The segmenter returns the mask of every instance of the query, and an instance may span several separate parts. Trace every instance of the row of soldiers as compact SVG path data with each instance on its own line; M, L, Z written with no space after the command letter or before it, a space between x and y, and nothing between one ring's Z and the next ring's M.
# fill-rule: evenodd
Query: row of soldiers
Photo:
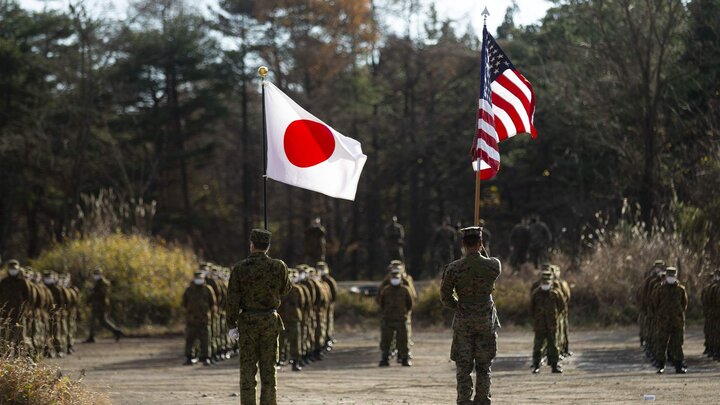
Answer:
M183 294L182 303L186 316L186 339L185 352L186 360L185 365L193 365L199 362L206 366L229 359L237 353L237 344L228 337L228 326L225 308L228 292L229 269L209 262L201 264L199 270L195 272L192 281Z
M701 293L701 299L705 321L704 325L705 349L703 354L720 362L720 270L716 270L711 276Z
M678 281L678 272L676 268L666 266L664 260L656 260L651 268L645 272L643 282L636 291L636 300L639 310L639 330L640 344L644 349L647 357L656 368L659 374L664 373L665 367L668 362L674 366L677 373L683 374L687 372L687 368L684 362L683 344L684 336L685 314L688 303L688 298L684 286Z
M0 340L11 343L16 353L25 353L37 358L42 357L60 357L73 353L79 315L80 293L77 287L71 286L70 274L59 274L51 271L40 273L28 267L22 268L16 259L8 261L7 277L0 281Z
M325 353L331 351L335 341L334 334L334 311L338 290L337 282L330 274L330 269L326 262L319 261L314 268L304 263L288 270L288 276L292 283L290 291L281 300L281 304L278 311L284 325L279 338L279 360L277 366L281 367L287 364L291 365L293 371L301 371L303 367L313 362L323 360Z
M560 278L560 266L544 263L541 266L540 279L533 283L531 287L531 313L533 321L534 339L532 372L535 374L539 373L543 356L546 355L553 373L562 373L563 371L558 361L573 354L569 349L568 330L568 312L571 293L569 284Z

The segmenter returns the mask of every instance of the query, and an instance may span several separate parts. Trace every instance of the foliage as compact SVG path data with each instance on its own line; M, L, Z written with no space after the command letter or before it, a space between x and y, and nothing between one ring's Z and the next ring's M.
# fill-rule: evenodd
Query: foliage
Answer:
M160 240L137 235L112 234L105 236L93 236L81 239L70 239L43 252L32 264L37 270L53 270L72 275L74 282L89 289L91 285L92 270L97 267L101 267L112 285L111 289L112 315L120 324L134 326L150 323L166 325L179 318L182 294L197 265L196 259L191 252Z
M64 375L58 367L42 363L37 363L25 356L12 356L5 343L0 340L0 403L10 405L43 405L47 404L68 405L98 405L111 404L107 396L90 391L82 384L82 376L77 379Z

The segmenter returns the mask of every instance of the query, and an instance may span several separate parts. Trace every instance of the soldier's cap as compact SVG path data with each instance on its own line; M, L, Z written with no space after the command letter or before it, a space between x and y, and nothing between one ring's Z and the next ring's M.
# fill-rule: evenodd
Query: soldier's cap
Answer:
M552 278L552 272L548 271L545 271L541 272L541 279L544 280L551 280Z
M271 240L272 233L266 230L260 229L252 229L250 236L250 241L254 243L270 244Z
M300 272L306 272L307 270L310 266L306 264L300 264L296 266L296 269Z
M473 236L482 237L482 227L478 226L472 226L460 229L460 230L462 234L463 238Z
M541 269L544 270L548 270L552 269L552 265L550 263L546 262L541 264Z
M667 267L666 270L666 276L674 277L678 275L677 274L678 271L676 267Z
M404 263L400 260L392 260L390 263L390 267L403 267L404 265Z
M199 264L199 268L202 269L206 269L211 265L207 262L203 262Z
M19 261L14 259L12 259L8 261L8 267L19 267Z
M306 271L311 274L314 274L316 271L316 269L310 266L307 266Z
M53 271L44 271L43 276L44 277L53 277L57 275L58 274Z
M322 261L318 261L320 262L317 262L316 267L318 270L328 270L328 266L326 262Z
M654 265L654 266L658 266L658 267L662 266L666 265L665 264L664 260L655 260Z
M200 278L204 277L204 272L199 270L194 272L194 277L198 278L199 276Z

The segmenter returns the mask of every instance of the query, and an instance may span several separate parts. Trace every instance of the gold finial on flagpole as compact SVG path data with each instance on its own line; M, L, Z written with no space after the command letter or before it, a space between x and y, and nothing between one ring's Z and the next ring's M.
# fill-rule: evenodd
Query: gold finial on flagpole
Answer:
M260 66L258 69L258 73L261 78L264 79L267 75L269 71L267 67L265 66Z

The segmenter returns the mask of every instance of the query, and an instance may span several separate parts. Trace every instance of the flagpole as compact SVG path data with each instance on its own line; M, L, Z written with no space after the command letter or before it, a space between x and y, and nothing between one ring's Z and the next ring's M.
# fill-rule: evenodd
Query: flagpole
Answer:
M482 159L478 158L476 162L477 164L475 191L474 218L474 226L479 226L480 218L479 213L480 215L481 188L481 165ZM486 23L489 13L486 6L482 12L483 20L483 36L486 29ZM476 118L476 129L475 134L477 134L479 123L479 119ZM483 38L482 44L483 48L485 46L484 37Z
M258 67L258 73L261 78L262 98L262 112L263 142L263 200L264 226L265 230L268 230L268 220L267 197L267 139L266 116L265 93L265 78L268 73L268 68L264 66Z

